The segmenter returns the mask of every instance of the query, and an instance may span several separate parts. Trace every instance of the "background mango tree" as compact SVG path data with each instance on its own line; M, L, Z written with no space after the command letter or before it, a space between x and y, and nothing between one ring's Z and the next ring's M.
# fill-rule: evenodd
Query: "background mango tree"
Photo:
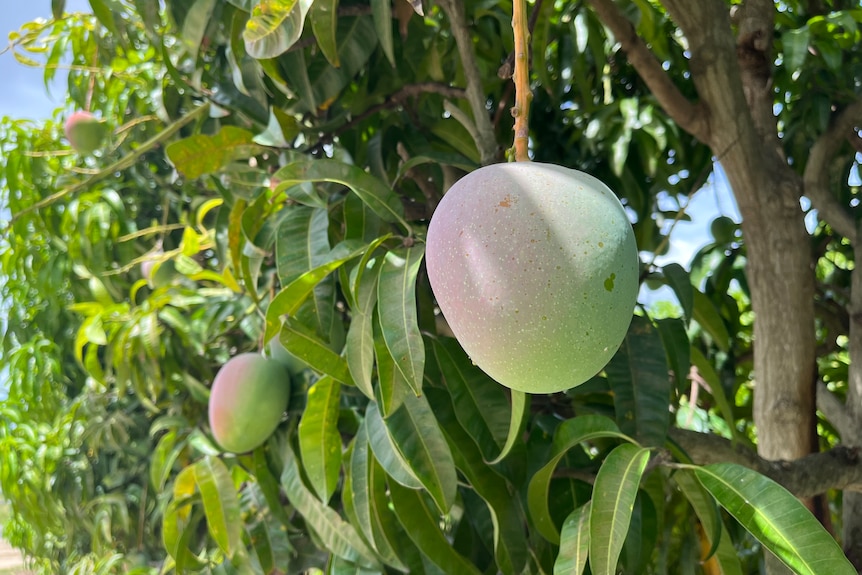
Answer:
M635 227L645 286L670 286L679 305L638 306L627 338L607 368L583 385L552 395L511 394L470 363L438 313L423 266L424 230L442 194L467 171L503 159L512 139L512 6L506 2L274 0L91 0L93 15L64 15L62 1L52 1L53 20L26 25L10 36L10 51L25 65L44 66L46 80L68 67L68 106L40 125L5 118L0 129L3 188L3 370L9 387L0 422L0 485L14 512L4 532L42 572L178 572L481 573L741 573L745 572L852 573L862 567L860 444L860 296L854 264L858 178L851 178L862 122L859 7L850 2L610 1L531 3L532 157L592 173L618 193ZM264 446L243 454L224 453L212 438L206 414L210 386L221 364L245 351L260 351L288 364L291 396L286 416ZM695 256L691 269L655 263L691 198L713 175L720 162L743 214L742 229L725 217L712 222L714 241ZM103 121L107 137L92 155L76 153L62 137L62 120L83 109Z

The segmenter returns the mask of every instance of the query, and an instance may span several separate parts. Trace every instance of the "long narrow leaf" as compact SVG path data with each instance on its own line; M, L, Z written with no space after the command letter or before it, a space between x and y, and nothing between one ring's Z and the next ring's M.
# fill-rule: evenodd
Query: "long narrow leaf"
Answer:
M297 460L290 446L286 444L284 450L284 467L281 478L281 484L289 501L302 516L306 524L315 531L320 540L330 552L351 562L371 567L378 565L377 560L356 532L353 526L343 520L334 509L328 507L319 501L303 484Z
M337 487L342 456L342 448L341 437L337 427L340 410L340 398L341 384L330 377L323 377L308 389L306 408L300 422L298 431L300 451L305 472L307 477L318 497L323 503L327 503Z
M772 480L740 465L726 463L695 468L694 472L701 483L732 516L768 549L799 575L855 575L856 571L834 539L800 501L783 487Z
M587 502L570 513L564 522L561 534L560 548L559 553L554 565L553 575L581 575L586 565L590 544L590 518L591 502Z
M544 537L553 543L559 543L560 535L552 519L548 504L548 495L550 483L554 469L569 449L591 439L616 437L627 441L633 441L622 433L614 421L603 416L593 415L586 415L565 421L559 425L555 434L553 448L550 460L534 474L528 486L527 498L529 511L537 530Z
M241 527L239 501L229 470L221 460L212 456L208 456L194 464L194 476L197 487L200 492L209 531L215 541L228 557L233 556L238 550L241 544Z
M426 398L408 394L404 399L403 405L384 422L394 445L413 474L432 497L442 513L448 512L454 503L457 489L457 476L452 454Z
M370 403L366 411L365 425L367 431L369 444L377 460L386 472L392 479L405 486L412 489L421 489L422 485L408 465L403 455L398 451L381 415L376 403Z
M645 445L659 446L664 444L670 422L669 406L672 387L661 339L657 332L648 319L636 316L619 350L606 367L607 377L613 392L618 424L625 433L632 435Z
M439 527L439 517L426 505L421 492L403 487L396 482L390 482L389 487L394 509L410 538L428 559L444 573L464 575L480 575L479 570L451 546Z
M350 385L354 385L345 359L334 352L309 329L294 319L286 317L280 335L280 341L287 350L316 370L341 382Z
M593 575L614 575L627 533L640 480L649 458L649 449L639 447L629 444L623 444L614 449L606 458L595 479L590 516L590 547L589 558Z
M421 392L425 359L425 349L418 323L415 292L416 278L424 253L423 246L414 246L409 248L403 248L387 253L381 272L378 284L378 310L382 335L397 367L401 372L410 386L418 396Z

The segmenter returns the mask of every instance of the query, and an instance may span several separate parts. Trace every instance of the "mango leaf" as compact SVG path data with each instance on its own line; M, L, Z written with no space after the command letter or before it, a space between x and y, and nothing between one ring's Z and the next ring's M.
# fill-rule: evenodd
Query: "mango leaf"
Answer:
M348 385L354 385L345 359L334 352L308 328L294 319L287 317L284 321L279 337L282 344L288 351L322 374L328 375L337 380Z
M371 551L359 536L352 525L344 521L335 510L321 503L303 484L297 460L289 444L285 443L283 456L284 466L281 478L281 484L289 501L301 515L309 528L313 529L320 541L329 552L348 561L369 567L376 567L379 563Z
M419 553L401 526L389 500L386 473L371 452L369 454L369 471L371 531L377 551L386 563L398 569L409 572L405 565L418 562Z
M445 379L446 386L451 396L458 422L478 446L485 461L489 461L499 454L506 440L510 426L506 414L510 409L509 402L503 387L493 380L471 362L456 340L449 338L432 339L432 346L439 368Z
M676 318L664 318L656 321L657 326L669 365L674 374L675 382L678 387L685 385L689 375L691 363L691 347L683 320Z
M333 67L339 67L340 63L336 38L338 0L314 0L309 16L313 32L321 51Z
M442 513L447 513L454 503L457 490L457 476L452 454L425 396L407 394L401 407L389 416L384 422L393 444L412 473L429 493Z
M730 339L727 328L714 303L704 294L700 290L694 289L694 305L692 317L700 326L712 339L721 350L726 352L729 348Z
M464 575L480 575L480 571L469 561L457 552L451 545L439 527L440 517L429 508L424 499L421 491L408 489L395 482L389 482L390 494L395 511L402 525L407 532L409 537L422 552L425 557L444 573Z
M292 316L296 315L301 306L319 283L331 273L348 261L364 253L368 246L364 245L359 242L348 241L338 244L326 258L330 260L304 273L295 279L278 293L273 299L267 309L266 316L265 342L269 340L276 335L281 326L280 317L285 315Z
M496 465L504 460L520 437L520 435L525 419L529 412L529 396L524 392L516 390L510 390L511 404L510 419L506 441L498 456L492 460L487 462L490 465Z
M180 36L184 44L188 50L189 56L192 61L197 60L199 50L207 29L211 21L216 4L216 0L195 0L188 10L182 23L182 28Z
M393 25L392 18L392 8L391 4L392 0L371 0L372 13L379 42L386 56L393 68L395 67L395 61L392 29Z
M90 6L99 23L105 27L113 35L119 35L119 31L117 30L112 11L106 0L90 0Z
M242 534L239 501L229 470L218 457L208 456L194 464L194 477L203 505L209 532L221 549L228 557L232 557L240 549Z
M281 221L278 228L275 246L277 271L282 285L288 286L303 274L343 257L347 257L350 253L342 253L333 258L330 248L328 232L329 228L328 214L325 209L294 205L286 208L287 214ZM303 310L303 314L294 314L303 318L306 324L313 327L320 335L328 337L334 317L334 302L335 292L334 281L321 279L312 292L312 300ZM269 335L274 327L268 325L267 330ZM269 318L274 317L268 313Z
M307 394L306 406L299 424L298 432L300 452L305 473L314 491L323 503L327 503L337 487L342 457L342 447L341 436L337 427L340 410L340 398L341 384L330 377L323 377L310 387Z
M166 151L168 157L175 167L189 179L195 179L203 175L217 172L235 160L252 156L260 152L263 148L254 143L252 133L239 127L231 126L224 126L214 135L197 134L171 143L167 146Z
M422 484L408 465L403 455L398 451L381 415L376 403L370 403L366 409L365 422L369 444L376 458L389 477L411 489L422 489Z
M621 432L614 421L606 417L598 415L585 415L564 421L557 427L554 437L550 460L534 474L529 483L527 497L529 511L536 528L543 537L556 544L560 543L560 535L552 519L548 505L549 486L554 470L559 462L570 449L584 442L600 438L618 438L633 442L633 440Z
M693 314L694 300L694 290L688 273L680 264L672 263L662 267L663 274L668 284L676 295L683 310L685 318L687 322L691 320Z
M586 565L590 544L590 520L591 502L587 502L570 513L564 522L562 529L559 553L554 564L553 575L581 575Z
M605 369L614 397L614 403L618 423L624 432L635 437L644 445L659 446L664 444L670 422L669 406L672 386L669 376L661 339L649 320L635 315L624 342Z
M783 52L783 62L786 68L791 72L798 70L802 67L809 51L810 33L808 26L803 27L785 32L781 36L781 41Z
M607 456L595 479L590 516L590 542L589 559L592 572L596 575L612 575L616 573L617 563L627 534L639 483L649 458L649 449L641 448L631 444L624 444L617 447Z
M396 365L416 395L421 394L425 359L425 349L418 323L416 304L416 278L424 253L424 247L420 245L407 248L401 248L387 253L381 271L378 286L378 310L382 335Z
M243 36L247 53L254 58L261 59L275 58L288 50L301 36L306 15L312 4L313 0L262 0L251 10L251 18L247 21Z
M427 395L440 424L452 452L456 467L461 471L471 486L486 504L490 513L493 526L494 553L498 569L507 575L519 574L523 571L528 555L524 530L525 518L518 498L514 497L514 490L503 477L483 462L478 446L458 421L453 404L455 399L441 389L431 389L427 390Z
M359 429L353 441L350 453L349 470L346 474L346 483L352 493L353 503L354 522L365 539L373 542L371 523L371 489L369 483L370 449L368 445L366 426L362 425Z
M814 575L828 573L832 575L854 575L856 571L835 540L797 498L776 482L738 464L722 463L695 468L694 473L706 489L736 520L768 549L799 575Z
M380 264L378 264L371 273L363 275L363 279L357 290L355 306L346 338L345 356L351 374L358 388L370 399L375 398L371 380L374 366L374 340L373 327L374 309L377 297L377 283L379 276Z
M383 338L378 320L373 327L373 341L374 349L377 360L377 385L374 389L374 395L383 418L387 418L401 406L406 395L413 393L402 373L398 368Z
M281 500L278 480L271 471L267 460L265 447L261 446L253 452L253 474L256 478L257 484L267 503L271 513L277 519L286 527L290 524L290 519Z
M693 346L690 349L691 362L697 369L709 386L709 390L725 421L734 436L737 436L739 433L736 427L733 409L729 401L720 378L710 362L697 347Z
M314 182L325 181L341 184L349 188L357 195L379 216L386 222L399 223L409 232L411 228L404 219L403 205L394 191L381 181L358 167L332 160L308 160L291 163L282 168L273 176L282 182L298 183L308 181Z
M674 472L672 478L691 505L710 544L710 550L702 557L702 561L715 556L721 568L723 575L742 575L742 569L739 558L721 519L718 507L715 501L705 490L695 476L693 470L681 469Z
M344 235L345 239L359 239L369 243L378 238L382 235L382 220L355 194L349 194L344 198L343 209L344 222L345 230Z

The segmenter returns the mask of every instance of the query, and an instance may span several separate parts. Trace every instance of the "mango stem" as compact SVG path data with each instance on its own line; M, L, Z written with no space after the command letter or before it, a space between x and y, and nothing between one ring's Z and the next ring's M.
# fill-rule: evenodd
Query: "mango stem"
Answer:
M526 0L514 0L512 25L514 34L515 46L514 52L515 56L513 81L515 86L515 105L511 111L514 118L514 155L515 161L529 161L528 149L529 131L529 111L532 94L530 90L529 71L529 41L530 37L526 9Z

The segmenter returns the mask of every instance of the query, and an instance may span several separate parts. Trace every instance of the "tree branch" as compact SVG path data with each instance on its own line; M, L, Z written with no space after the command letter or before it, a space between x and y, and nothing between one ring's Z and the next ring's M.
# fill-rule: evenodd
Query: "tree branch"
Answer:
M854 246L858 240L852 215L835 200L828 187L829 175L831 163L850 131L862 122L862 99L858 99L834 116L828 129L819 137L811 148L803 176L805 194L826 222L841 235L849 239Z
M587 0L598 16L611 30L632 64L667 114L681 127L704 143L709 143L710 131L708 115L704 105L691 102L680 92L646 44L637 34L633 25L611 0Z
M481 77L473 50L473 45L467 23L462 0L442 0L438 3L449 18L452 35L456 42L466 79L466 95L471 108L476 129L475 142L479 151L481 164L486 165L494 162L497 156L497 142L486 105L487 98L481 82Z
M854 447L839 446L824 452L812 454L793 461L769 461L760 457L750 450L719 436L678 429L671 429L670 437L687 453L696 464L703 465L714 463L735 463L747 467L772 479L783 486L799 498L811 497L824 493L829 489L848 490L862 492L862 461L858 448Z
M842 439L849 440L849 434L852 429L852 422L848 415L846 407L828 388L824 382L818 380L816 390L816 401L817 407L831 424L835 427Z
M440 83L430 82L403 85L400 89L386 97L384 101L372 106L355 116L351 120L340 126L330 133L325 134L311 147L306 151L311 152L319 150L326 144L331 142L338 136L349 130L382 110L402 105L407 99L418 96L424 93L436 93L448 98L465 98L465 90Z

